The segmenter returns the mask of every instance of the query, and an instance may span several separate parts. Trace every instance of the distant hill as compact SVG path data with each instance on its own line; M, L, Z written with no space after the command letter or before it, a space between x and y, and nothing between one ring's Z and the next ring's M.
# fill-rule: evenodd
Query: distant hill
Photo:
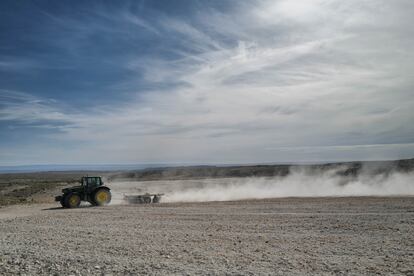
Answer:
M235 166L198 166L176 167L149 168L141 170L134 170L109 174L108 180L134 180L138 181L157 180L171 180L190 179L211 178L234 177L264 177L287 176L293 170L298 170L303 169L311 172L318 173L332 169L336 169L338 175L354 177L358 175L363 171L367 173L374 174L382 173L387 174L394 171L401 172L409 172L414 171L414 159L404 159L406 160L386 161L347 162L306 165L294 165L290 164L282 165L257 165Z
M134 170L138 170L147 168L163 166L167 166L167 164L127 164L123 165L115 164L91 165L61 165L57 164L55 165L32 165L10 166L0 166L0 173L19 173L42 172L56 172L58 171L62 172L73 171L115 171Z

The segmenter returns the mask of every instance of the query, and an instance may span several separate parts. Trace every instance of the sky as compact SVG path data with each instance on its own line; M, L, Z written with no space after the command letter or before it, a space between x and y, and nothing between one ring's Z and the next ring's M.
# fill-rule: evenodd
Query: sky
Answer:
M0 2L0 165L59 164L143 164L148 163L225 164L345 161L414 158L414 0L289 0L203 1L199 0L115 1L22 1L6 0Z

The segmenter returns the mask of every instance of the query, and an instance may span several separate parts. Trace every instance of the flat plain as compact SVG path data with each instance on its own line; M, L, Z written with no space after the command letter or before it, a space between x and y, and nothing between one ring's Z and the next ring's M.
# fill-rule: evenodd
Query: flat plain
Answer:
M0 208L0 275L35 275L234 275L363 275L414 275L414 197L323 197L319 198L290 198L194 203L164 203L152 205L117 205L101 207L84 207L76 209L60 209L57 204L37 204L15 205Z

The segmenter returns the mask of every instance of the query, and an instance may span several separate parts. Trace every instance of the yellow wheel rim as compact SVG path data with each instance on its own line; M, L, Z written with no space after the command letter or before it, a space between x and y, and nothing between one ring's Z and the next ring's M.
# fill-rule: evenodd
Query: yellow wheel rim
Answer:
M109 197L107 192L105 191L99 191L96 196L96 201L97 199L98 203L106 203L108 201Z
M69 198L69 202L70 206L76 206L79 202L80 199L79 198L77 195L73 195Z

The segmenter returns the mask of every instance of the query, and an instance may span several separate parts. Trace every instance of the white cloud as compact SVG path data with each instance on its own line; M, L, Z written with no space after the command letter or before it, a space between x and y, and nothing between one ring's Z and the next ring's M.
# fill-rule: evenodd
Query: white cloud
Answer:
M162 59L130 60L125 67L143 72L147 81L158 83L176 82L181 84L170 89L139 94L126 104L110 107L99 107L86 113L76 112L69 115L42 100L30 105L25 101L0 110L0 120L60 120L66 123L54 137L60 140L90 142L86 151L97 157L92 162L104 158L109 162L255 162L393 158L408 157L414 153L413 139L414 99L412 90L413 54L411 50L413 44L410 15L414 14L413 4L409 1L316 1L260 1L241 4L229 14L211 10L201 13L196 24L169 18L162 18L158 29L129 14L126 19L157 34L168 32L194 48L192 52L178 51L182 58L171 61ZM68 160L83 161L72 156Z
M2 89L0 92L0 121L17 121L27 123L38 123L42 124L45 122L55 121L60 122L69 122L70 120L58 107L54 106L57 102L52 99L43 99L34 96L27 93Z

